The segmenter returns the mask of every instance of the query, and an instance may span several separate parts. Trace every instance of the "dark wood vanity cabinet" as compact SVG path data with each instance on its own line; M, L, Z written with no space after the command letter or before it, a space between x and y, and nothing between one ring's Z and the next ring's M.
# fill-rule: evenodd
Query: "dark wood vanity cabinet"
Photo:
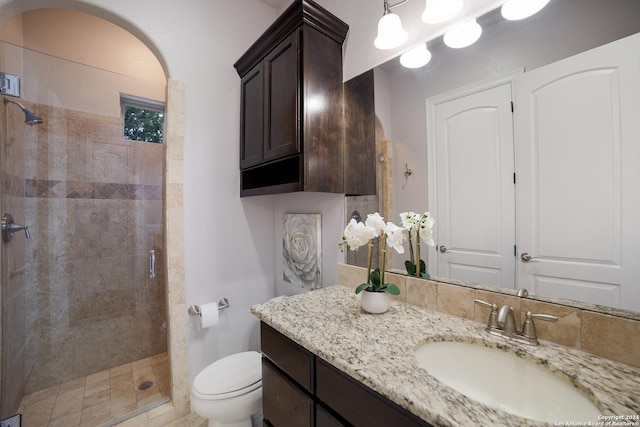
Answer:
M348 376L266 324L261 322L261 342L263 357L263 405L264 425L275 427L333 427L348 426L387 427L405 427L430 426L428 424L391 401Z
M342 44L348 30L347 25L311 0L296 0L249 49L234 65L241 78L241 118L240 141L241 196L302 191L344 193L375 194L375 183L371 189L370 183L375 181L375 160L363 165L358 155L347 166L355 175L372 174L373 179L366 188L356 188L345 183L345 148L343 106ZM370 141L369 160L375 159L375 138Z

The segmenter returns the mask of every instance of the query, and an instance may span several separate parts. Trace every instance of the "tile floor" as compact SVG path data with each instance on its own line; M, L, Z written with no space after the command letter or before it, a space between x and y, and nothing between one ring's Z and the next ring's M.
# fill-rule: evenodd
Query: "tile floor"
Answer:
M164 399L170 397L170 379L169 364L167 352L119 366L48 388L26 396L22 400L19 411L22 415L22 427L76 427L95 427L119 419L132 412ZM145 390L138 390L138 386L145 381L153 381L153 385Z

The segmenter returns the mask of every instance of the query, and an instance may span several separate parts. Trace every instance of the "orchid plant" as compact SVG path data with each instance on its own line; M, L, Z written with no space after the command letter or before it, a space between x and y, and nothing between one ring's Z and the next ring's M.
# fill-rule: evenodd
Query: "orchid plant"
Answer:
M405 212L400 214L403 228L408 230L408 234L410 259L405 262L405 267L408 275L430 279L430 276L426 270L426 263L421 259L420 248L421 241L429 246L435 246L432 234L434 222L428 211L422 214L418 214L414 212Z
M363 223L352 218L346 227L340 245L341 248L345 247L349 250L356 250L363 246L368 245L368 259L367 282L360 285L355 289L356 295L364 290L375 292L386 292L393 295L398 295L401 291L395 283L385 283L386 246L393 248L400 254L404 253L403 241L405 228L397 225L391 222L385 222L378 212L372 214L368 214L366 221ZM371 266L374 241L375 238L379 238L382 260L381 267L371 271Z

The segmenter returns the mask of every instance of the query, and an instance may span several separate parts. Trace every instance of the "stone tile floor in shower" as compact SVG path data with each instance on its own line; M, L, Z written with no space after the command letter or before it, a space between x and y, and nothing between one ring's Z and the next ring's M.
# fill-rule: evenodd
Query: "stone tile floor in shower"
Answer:
M119 366L42 390L24 397L19 410L22 414L22 427L69 427L80 426L95 427L119 419L128 414L170 396L170 375L167 352ZM154 385L144 390L138 390L139 384L151 380Z

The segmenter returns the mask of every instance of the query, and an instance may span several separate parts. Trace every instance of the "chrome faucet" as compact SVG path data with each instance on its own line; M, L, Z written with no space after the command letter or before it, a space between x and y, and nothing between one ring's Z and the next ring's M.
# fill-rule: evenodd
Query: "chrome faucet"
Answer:
M475 298L474 302L481 306L491 308L488 324L485 330L489 333L495 335L524 344L531 345L540 345L536 333L535 325L533 319L556 322L558 317L546 314L536 314L529 311L526 313L526 317L522 327L522 331L518 331L515 323L515 319L513 307L506 305L501 306L499 310L496 304L492 304Z
M512 307L507 305L502 305L499 310L497 317L498 324L502 333L500 335L504 336L508 338L513 338L517 336L518 332L515 323L515 319L514 312Z

